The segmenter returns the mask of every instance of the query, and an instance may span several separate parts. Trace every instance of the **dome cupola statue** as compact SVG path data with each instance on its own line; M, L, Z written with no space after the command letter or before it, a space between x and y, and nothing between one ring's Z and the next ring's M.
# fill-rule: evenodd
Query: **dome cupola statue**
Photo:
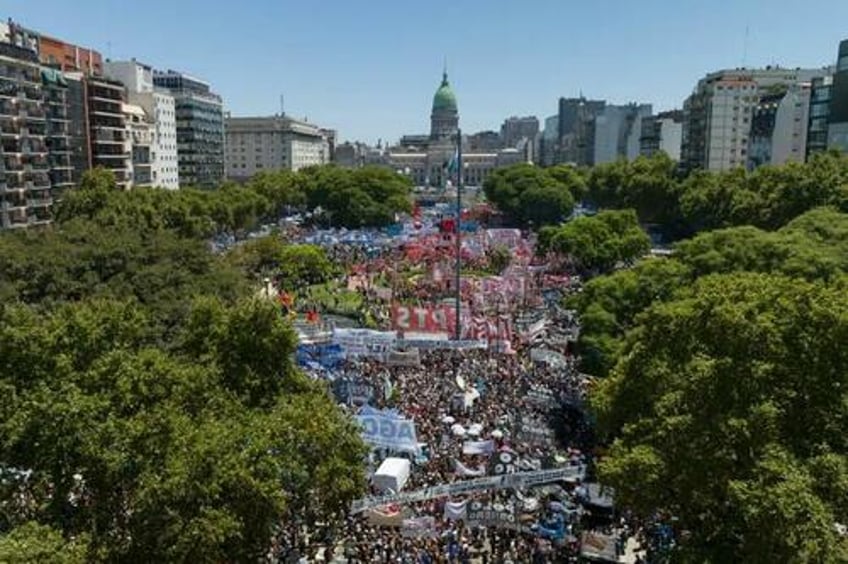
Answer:
M442 141L447 142L452 141L458 130L458 123L459 117L456 97L452 89L448 80L446 69L443 73L442 81L434 96L433 101L431 117L431 141Z
M433 112L442 111L457 112L457 106L456 97L448 81L447 72L444 72L441 84L435 94L433 101Z

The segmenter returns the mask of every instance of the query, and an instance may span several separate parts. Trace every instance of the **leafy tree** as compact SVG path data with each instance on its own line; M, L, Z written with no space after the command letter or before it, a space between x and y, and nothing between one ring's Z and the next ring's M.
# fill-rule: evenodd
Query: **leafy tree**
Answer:
M304 288L309 285L326 283L335 273L336 269L327 256L324 249L315 245L285 243L275 235L250 240L232 250L227 258L231 263L256 277L273 277L280 288L290 291Z
M494 170L486 180L483 187L486 198L517 225L538 227L560 223L573 211L574 199L570 190L571 186L562 182L557 178L565 178L567 174L564 169L559 168L555 171L556 177L549 171L525 163Z
M320 209L330 225L352 228L373 227L382 227L395 222L395 214L402 212L410 212L412 208L410 199L411 187L410 181L404 177L386 169L378 167L365 167L357 169L344 169L333 166L309 167L302 171L306 195L307 207L311 210Z
M749 226L737 227L707 232L676 244L673 258L641 260L631 269L596 278L588 282L583 292L571 300L581 314L582 326L578 343L583 371L597 375L605 375L616 360L625 332L632 327L639 313L657 300L666 300L679 288L684 288L700 277L717 273L750 272L779 273L812 281L818 280L835 282L848 271L848 215L829 208L819 208L806 213L776 232L768 232Z
M0 561L11 564L28 564L36 562L46 564L82 564L86 562L87 545L85 539L77 539L69 542L64 539L60 533L53 529L33 522L27 522L0 537Z
M848 558L848 542L836 532L834 524L845 516L848 444L844 430L848 420L848 404L843 391L848 383L848 299L844 290L778 276L756 274L706 276L671 301L654 305L642 314L611 377L599 382L590 399L602 432L614 438L608 457L600 462L600 478L616 488L618 500L639 513L649 515L659 509L674 515L691 536L681 549L690 561L731 562L840 562Z
M564 164L560 164L546 169L546 172L559 183L567 187L575 202L579 202L586 198L588 193L587 176L586 171L570 165Z
M570 257L581 270L588 272L603 272L611 270L619 263L630 263L646 253L650 248L650 240L639 224L635 213L631 210L605 211L594 216L576 218L558 227L547 227L541 232L539 241L541 252L551 252Z
M297 173L285 170L261 172L252 177L246 187L266 199L277 216L282 215L288 208L303 206L306 202L306 197L303 177Z
M360 460L363 452L357 429L324 392L292 367L291 359L295 336L271 303L250 299L231 308L209 298L198 303L170 352L156 345L156 327L137 304L96 300L64 305L45 315L28 306L7 306L0 315L0 390L0 459L4 468L28 469L28 478L19 478L14 487L2 491L7 523L15 530L34 518L69 537L88 535L87 560L132 561L247 561L259 559L267 549L276 524L297 514L327 521L363 487ZM21 490L31 502L16 511L7 509Z
M147 233L128 227L116 227L106 231L92 222L74 220L55 230L6 233L0 238L0 295L5 299L48 307L59 303L95 297L135 298L147 308L150 315L161 323L163 344L168 342L170 333L188 313L192 300L196 295L213 294L230 303L249 292L245 277L221 258L211 254L204 242L182 238L167 230Z
M597 277L587 282L582 292L571 298L571 306L580 312L581 328L578 343L582 371L595 375L606 375L617 360L624 341L624 333L631 328L637 315L655 303L667 300L680 288L685 286L692 278L691 268L677 260L662 258L646 258L630 269L619 270L608 275Z
M635 209L640 220L645 223L674 223L678 217L678 182L676 176L676 163L666 154L661 152L651 157L639 157L631 162L624 160L598 165L591 170L588 183L588 198L601 208L630 208Z

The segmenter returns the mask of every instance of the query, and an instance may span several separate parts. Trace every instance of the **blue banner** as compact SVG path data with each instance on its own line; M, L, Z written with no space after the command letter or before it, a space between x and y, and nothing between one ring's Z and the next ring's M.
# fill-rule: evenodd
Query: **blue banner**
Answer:
M393 449L399 451L418 453L419 449L414 422L396 415L368 409L365 413L361 412L356 416L362 430L362 437L365 442L373 446Z
M299 366L309 368L315 366L316 364L325 369L332 370L339 368L344 363L344 354L341 346L337 344L301 344L297 346L295 357Z
M375 391L372 385L362 380L343 377L335 380L333 387L337 400L342 403L354 404L358 405L367 404L373 400Z

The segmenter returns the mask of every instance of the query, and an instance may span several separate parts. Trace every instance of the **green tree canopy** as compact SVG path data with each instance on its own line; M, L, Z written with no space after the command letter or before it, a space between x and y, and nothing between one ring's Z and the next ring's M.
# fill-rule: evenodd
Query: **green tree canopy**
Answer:
M668 299L676 289L686 287L700 277L716 273L750 272L779 273L808 280L834 281L848 271L848 215L829 208L819 208L806 213L776 232L768 232L749 226L738 227L706 232L676 245L673 257L660 259L649 258L639 262L632 268L589 280L582 293L571 299L572 305L579 311L583 323L578 343L583 370L591 374L604 375L615 362L625 332L632 327L638 314L654 302Z
M304 181L307 205L310 210L320 209L330 225L351 228L374 227L383 227L395 222L395 213L411 211L411 182L406 178L382 167L365 167L357 169L345 169L333 166L309 167L301 171Z
M602 208L630 208L635 210L640 220L645 223L672 223L678 221L678 190L679 184L676 177L676 163L666 154L661 152L651 157L639 157L631 162L624 160L598 165L591 170L588 182L588 198L594 203Z
M586 272L604 272L612 270L618 263L630 263L645 254L650 248L650 240L639 224L636 214L631 210L604 211L594 216L576 218L560 226L544 228L540 233L539 243L541 252L551 252L570 257L576 264L578 268Z
M274 279L280 288L290 291L311 285L324 283L330 280L337 270L329 259L324 249L316 245L300 244L288 244L275 235L249 240L228 252L227 260L239 268L259 279L267 277Z
M575 184L578 179L569 177L564 168L550 169L542 169L529 164L523 163L494 170L485 181L483 187L487 199L511 219L514 224L524 227L532 225L538 227L560 223L572 212L574 201L571 189L580 190ZM566 178L570 184L565 183Z
M848 348L848 296L843 289L772 275L746 273L705 277L670 301L656 304L640 315L611 378L600 381L590 399L602 432L616 438L599 469L602 480L615 488L620 502L646 516L662 509L677 517L691 536L682 548L693 561L728 562L840 562L848 558L848 543L833 527L848 514L848 440L844 431L848 422Z
M271 302L248 300L231 307L208 298L197 304L170 352L156 345L156 328L139 305L116 301L90 301L63 305L46 315L26 306L7 306L0 316L0 389L0 459L4 468L26 469L30 477L3 491L6 526L15 529L34 519L70 537L84 535L91 540L87 559L118 561L250 561L266 553L276 523L299 514L327 520L362 490L361 443L356 427L336 408L327 393L291 367L295 336Z

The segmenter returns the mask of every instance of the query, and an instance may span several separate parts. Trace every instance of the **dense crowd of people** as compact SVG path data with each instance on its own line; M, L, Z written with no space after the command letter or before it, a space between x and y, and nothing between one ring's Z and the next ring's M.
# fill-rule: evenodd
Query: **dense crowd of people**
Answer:
M506 311L516 320L521 316L546 320L545 328L529 341L514 333L509 355L488 349L441 350L438 345L421 349L412 362L392 364L383 353L346 356L340 365L312 374L327 382L328 393L335 393L340 405L354 416L364 408L393 413L412 421L420 448L416 453L373 444L367 463L372 474L386 458L407 458L412 471L399 494L495 475L563 468L574 470L573 478L522 488L498 488L408 502L401 500L342 515L336 525L290 523L282 528L270 556L277 561L396 562L422 564L441 562L567 562L579 559L582 533L589 530L615 540L616 557L624 552L625 539L634 531L612 517L611 500L590 483L594 441L581 404L591 380L578 372L570 344L580 329L574 315L560 308L561 288L546 292L543 301L541 288L536 288L538 300L510 304ZM355 266L349 276L368 283L356 286L384 324L387 317L385 301L373 289L374 281L405 259L398 248L375 249L324 241L332 260ZM419 300L426 297L426 286L407 287L394 282L393 300ZM467 507L488 508L491 521L467 520ZM340 380L355 384L358 395L335 385ZM479 452L465 446L469 442L492 446ZM378 496L387 493L373 484L366 496Z

